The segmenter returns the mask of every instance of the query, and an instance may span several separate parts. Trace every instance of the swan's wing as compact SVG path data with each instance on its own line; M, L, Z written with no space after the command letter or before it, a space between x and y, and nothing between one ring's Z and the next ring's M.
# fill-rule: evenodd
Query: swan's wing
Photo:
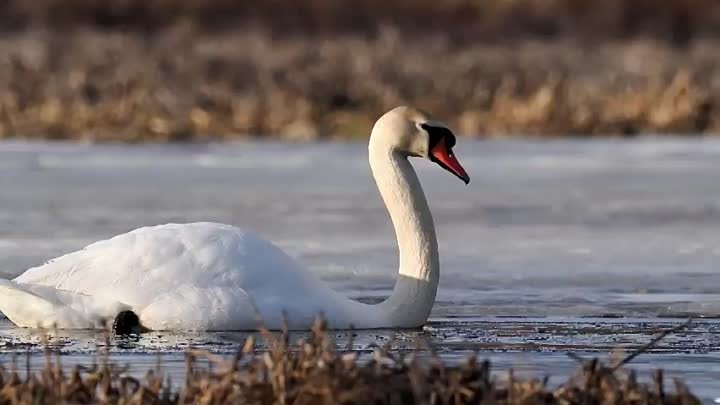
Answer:
M129 307L118 302L70 292L56 290L49 287L34 285L23 285L7 280L0 279L0 310L15 324L22 327L39 327L48 328L55 327L72 329L101 328L106 326L106 322L112 323L116 314Z
M174 290L159 296L138 314L142 325L154 330L246 330L255 329L260 324L259 315L249 295L242 289L218 286L206 287L185 284Z
M153 305L155 309L146 313L159 313L163 296L171 297L182 291L196 297L186 289L190 286L217 298L205 300L203 293L198 293L198 303L210 308L210 302L216 302L219 308L224 308L223 299L233 297L239 301L238 307L247 308L244 304L249 294L255 297L306 297L323 285L312 273L306 271L279 248L249 232L227 225L211 223L193 223L189 224L170 224L142 228L102 241L94 243L81 250L62 256L43 265L29 270L14 280L21 286L43 286L73 293L89 295L126 304L140 315L148 305ZM182 315L184 319L202 313L197 305L194 310L179 299L169 299L178 306L167 305L164 312L168 315L177 308L188 308ZM214 313L218 319L247 319L247 312L234 313L229 309L230 315ZM219 294L215 288L228 291ZM174 319L182 319L179 313Z
M94 243L81 250L60 257L38 267L30 269L14 280L21 285L40 285L74 293L86 294L124 303L139 312L165 294L171 294L186 284L200 289L218 287L240 290L262 296L269 294L281 296L292 295L318 288L317 278L305 271L291 258L274 245L248 232L232 226L212 223L193 223L189 224L171 224L142 228L102 241Z

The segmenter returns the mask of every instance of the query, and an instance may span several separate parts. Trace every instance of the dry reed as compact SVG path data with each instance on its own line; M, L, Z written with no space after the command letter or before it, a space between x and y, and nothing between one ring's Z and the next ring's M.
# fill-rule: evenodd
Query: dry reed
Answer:
M185 21L213 31L248 26L262 26L272 30L273 35L375 34L382 26L390 24L409 34L440 32L450 35L455 42L470 43L480 40L504 40L530 37L541 38L624 39L641 36L669 40L680 46L697 37L717 36L720 32L720 4L715 0L506 0L499 1L461 0L320 0L268 1L234 0L119 0L115 1L93 0L5 0L0 8L0 26L4 30L20 30L39 26L57 28L84 26L137 30L152 32Z
M422 361L413 355L394 354L384 348L378 348L368 361L359 361L356 352L338 352L327 335L322 321L318 321L308 339L290 345L287 332L276 336L265 330L261 335L270 349L256 354L254 339L250 337L234 358L226 359L204 351L187 352L187 375L179 389L175 389L156 371L149 372L144 382L127 376L126 371L103 358L100 363L84 369L76 368L66 374L60 363L61 357L54 358L48 351L45 368L40 372L21 377L17 370L0 370L0 405L91 404L209 404L296 404L300 405L349 404L610 404L654 405L659 404L701 404L680 381L676 380L673 392L666 389L662 371L654 372L651 384L639 382L634 372L619 370L632 356L612 366L596 360L580 360L582 364L576 375L558 388L549 387L546 380L516 378L510 370L507 379L492 374L489 362L472 357L460 366L447 366L435 355L428 361ZM199 367L197 359L209 360L213 367Z
M204 33L189 25L180 24L146 37L136 32L105 31L85 28L59 34L53 31L33 30L0 37L0 137L138 142L147 141L221 140L252 135L305 140L320 137L366 137L377 116L394 105L409 103L433 112L464 135L483 136L527 135L538 136L661 133L720 133L720 61L717 57L720 40L698 40L691 46L679 49L662 42L643 40L589 46L574 42L524 42L501 45L482 44L458 46L442 36L423 38L405 35L390 28L371 41L355 37L277 39L262 30Z
M478 136L533 135L537 136L657 133L720 133L720 58L720 3L716 0L451 0L369 0L360 2L347 0L248 1L244 0L5 0L0 15L0 138L29 138L135 142L146 141L218 140L253 135L305 140L320 137L365 137L378 114L397 104L410 103L432 111L465 134Z

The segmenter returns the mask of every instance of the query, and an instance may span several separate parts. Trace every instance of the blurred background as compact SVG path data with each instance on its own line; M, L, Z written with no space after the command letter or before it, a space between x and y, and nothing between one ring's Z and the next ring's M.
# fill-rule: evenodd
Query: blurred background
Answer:
M86 141L150 141L219 140L252 136L299 140L366 137L376 116L393 106L408 102L432 112L465 135L478 137L523 136L539 137L656 134L695 134L720 132L718 97L720 86L720 2L713 0L364 0L239 1L235 0L5 0L0 8L0 138L76 139Z

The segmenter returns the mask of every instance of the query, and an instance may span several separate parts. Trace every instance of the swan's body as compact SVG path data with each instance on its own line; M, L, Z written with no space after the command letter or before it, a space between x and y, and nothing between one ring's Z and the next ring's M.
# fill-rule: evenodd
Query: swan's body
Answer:
M329 319L339 322L350 316L352 301L344 300L277 247L249 232L227 225L211 223L187 224L172 224L141 228L89 246L84 249L55 259L42 266L30 269L10 283L0 284L0 291L17 289L39 296L51 303L38 320L34 308L25 316L28 306L21 294L9 306L4 303L2 307L10 319L22 326L32 327L39 321L46 326L56 322L63 328L87 328L104 318L110 321L122 310L130 309L137 313L145 327L157 330L180 329L221 330L247 329L258 325L258 312L270 326L280 326L283 311L287 311L287 318L298 326L311 324L313 312L325 311ZM56 291L71 292L64 297L47 294Z
M433 221L418 179L407 158L412 155L440 157L439 163L467 181L467 176L452 155L449 131L438 124L431 124L422 112L401 106L384 115L374 127L369 146L370 164L379 189L391 216L399 243L400 263L399 277L391 297L376 305L362 304L340 295L273 244L251 233L232 226L212 223L171 224L141 228L91 245L28 270L14 280L0 280L0 310L17 325L24 327L95 328L124 311L131 311L137 314L143 326L155 330L231 330L256 329L260 320L266 327L278 329L286 318L292 329L306 329L321 312L331 328L418 327L425 323L434 302L439 276L439 257ZM432 139L431 128L441 128L440 138Z

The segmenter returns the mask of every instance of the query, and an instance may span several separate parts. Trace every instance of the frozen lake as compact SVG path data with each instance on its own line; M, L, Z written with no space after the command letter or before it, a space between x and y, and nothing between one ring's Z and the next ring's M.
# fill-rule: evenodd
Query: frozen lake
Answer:
M513 342L504 337L518 325L550 322L564 329L590 321L610 330L623 322L634 332L617 344L641 343L661 325L677 323L689 314L720 317L720 139L648 139L629 141L460 141L455 153L473 178L469 187L429 162L414 159L436 222L441 254L441 284L429 329L445 328L447 332L430 338L451 353L473 349L491 351L503 361L529 365L535 362L575 366L558 353L564 349L607 353L614 340L589 338L573 341L574 334L552 333L537 346L511 345L526 342L520 333ZM137 227L170 222L214 221L252 228L292 254L336 288L355 298L371 300L388 296L398 268L393 230L370 176L365 144L310 144L247 143L181 146L101 146L58 144L0 143L0 274L8 278L56 256ZM638 359L651 367L663 365L681 377L700 370L705 379L694 379L706 398L720 393L720 370L718 321L706 319L684 338L682 345ZM31 337L0 319L0 351ZM84 351L93 351L92 336L69 336L68 356L82 359ZM462 330L481 331L492 345L473 345L477 339L463 335ZM168 345L153 345L147 339L134 353L168 349ZM227 336L201 337L218 348ZM496 350L520 351L521 357L509 359Z

